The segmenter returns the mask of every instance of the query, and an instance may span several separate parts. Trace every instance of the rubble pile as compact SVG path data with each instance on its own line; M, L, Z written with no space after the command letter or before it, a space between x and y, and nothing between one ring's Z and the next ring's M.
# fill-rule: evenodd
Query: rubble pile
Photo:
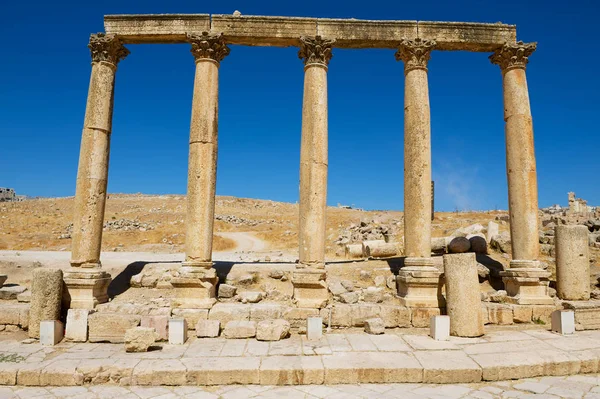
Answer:
M256 226L263 223L270 224L277 222L273 219L264 220L258 221L244 218L233 215L225 215L215 214L215 220L221 221L232 224L237 225Z
M393 219L385 223L378 220L362 221L358 224L354 223L345 228L341 228L340 234L335 242L338 245L343 245L355 243L362 243L363 241L382 240L389 242L390 237L401 224L401 220Z

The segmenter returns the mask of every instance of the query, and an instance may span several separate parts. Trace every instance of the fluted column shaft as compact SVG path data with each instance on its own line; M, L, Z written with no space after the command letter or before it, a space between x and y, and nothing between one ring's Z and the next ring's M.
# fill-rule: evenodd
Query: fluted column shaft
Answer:
M407 257L416 258L429 258L431 254L431 211L432 201L431 178L431 152L430 111L428 85L427 65L431 51L436 43L432 41L416 39L414 40L403 40L396 55L397 60L402 60L405 65L404 124L404 229L405 253Z
M299 262L301 266L323 268L325 263L326 206L327 190L328 155L328 117L327 88L327 66L331 57L331 41L325 40L317 36L316 38L302 38L299 57L304 59L305 67L302 119L300 173L299 228Z
M121 41L112 35L97 34L91 36L89 47L92 55L92 68L80 152L76 189L74 212L71 263L73 267L91 268L100 266L100 258L103 224L105 208L108 170L114 96L115 75L118 62L130 53L123 47Z
M184 266L198 266L208 268L212 267L212 248L216 185L218 121L218 73L220 61L230 52L221 36L204 33L200 35L188 35L188 39L192 45L192 53L196 60L196 64L190 133L188 176L185 252L186 252Z
M514 260L536 261L539 256L538 215L538 195L532 119L525 69L528 62L528 57L532 54L536 47L535 43L527 44L520 43L514 44L508 44L498 50L490 57L492 62L499 65L502 71L503 81L503 91L508 188L512 254Z

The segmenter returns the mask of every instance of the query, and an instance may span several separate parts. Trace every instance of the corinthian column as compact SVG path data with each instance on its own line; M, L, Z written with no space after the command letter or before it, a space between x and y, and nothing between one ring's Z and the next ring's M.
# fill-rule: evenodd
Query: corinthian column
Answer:
M210 35L207 31L200 34L188 34L187 38L192 47L191 51L195 59L196 64L190 133L185 250L186 254L179 277L172 284L178 291L178 300L174 301L176 307L209 307L214 303L215 290L218 279L215 271L212 267L212 247L216 185L218 118L218 72L220 63L230 52L222 35Z
M116 36L99 33L91 35L89 45L92 58L92 69L82 136L74 209L71 269L64 274L71 308L84 308L93 309L96 304L107 301L107 288L110 281L110 275L100 270L101 266L100 257L106 194L113 107L115 76L118 62L130 53Z
M327 293L324 281L326 273L321 269L325 269L325 241L328 153L328 135L327 76L328 64L332 56L332 41L318 37L301 37L300 44L299 58L303 59L305 76L304 83L302 118L300 173L299 236L299 267L311 269L303 272L297 272L294 277L295 295L299 307L323 307L327 299Z
M414 39L403 39L395 55L396 59L404 62L405 85L404 110L404 220L405 264L398 276L399 294L404 305L414 307L438 307L441 299L439 292L439 277L441 273L434 267L431 257L431 201L432 195L431 182L430 108L429 103L427 65L432 51L436 44L434 40Z
M554 303L548 294L548 280L550 273L542 269L538 260L539 254L538 219L538 203L537 182L532 120L525 70L529 56L536 50L536 43L507 43L496 51L490 57L491 62L500 66L503 80L504 111L508 186L512 257L509 270L502 273L509 299L514 303L525 304L549 304Z

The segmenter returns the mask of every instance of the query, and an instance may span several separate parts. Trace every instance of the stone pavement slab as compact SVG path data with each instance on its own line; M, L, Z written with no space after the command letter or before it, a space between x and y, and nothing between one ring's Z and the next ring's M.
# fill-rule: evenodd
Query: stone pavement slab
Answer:
M125 353L123 344L75 343L61 343L53 347L43 347L38 343L27 344L15 341L0 341L0 385L41 387L54 385L67 386L83 386L109 384L125 386L178 386L248 384L265 385L341 384L432 383L456 384L547 376L562 376L600 372L600 331L584 331L565 337L540 329L533 331L496 331L480 338L470 339L454 338L447 342L435 341L426 335L402 334L400 329L378 336L356 333L331 333L316 341L309 341L303 336L295 335L288 339L272 342L261 342L254 339L191 338L185 345L161 344L161 349L143 353ZM476 397L485 397L489 392L476 392Z

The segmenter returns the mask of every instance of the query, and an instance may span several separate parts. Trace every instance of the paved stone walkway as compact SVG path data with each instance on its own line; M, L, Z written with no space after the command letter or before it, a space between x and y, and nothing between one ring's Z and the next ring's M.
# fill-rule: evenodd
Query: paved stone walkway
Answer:
M78 386L112 384L124 386L158 385L175 386L185 385L214 386L235 384L278 385L318 385L374 383L473 383L545 376L563 376L600 372L600 331L582 331L570 336L561 336L542 329L517 331L513 330L491 331L481 338L452 338L448 341L436 341L425 335L393 333L376 336L366 334L336 333L327 334L318 342L307 341L305 336L296 336L277 342L261 342L254 339L227 340L222 338L202 339L191 338L184 346L163 344L161 349L145 353L125 353L123 344L63 343L53 347L43 347L38 343L27 344L16 341L0 341L0 385L41 386Z
M450 384L444 385L422 384L368 384L346 385L307 385L293 386L235 385L204 387L142 387L138 386L126 387L106 385L78 387L0 387L0 399L25 398L51 398L90 399L94 398L143 399L197 398L201 399L284 398L288 399L303 398L351 399L364 398L380 399L397 398L409 399L414 398L546 398L600 398L600 376L595 374L563 377L544 377L540 378L472 384Z

